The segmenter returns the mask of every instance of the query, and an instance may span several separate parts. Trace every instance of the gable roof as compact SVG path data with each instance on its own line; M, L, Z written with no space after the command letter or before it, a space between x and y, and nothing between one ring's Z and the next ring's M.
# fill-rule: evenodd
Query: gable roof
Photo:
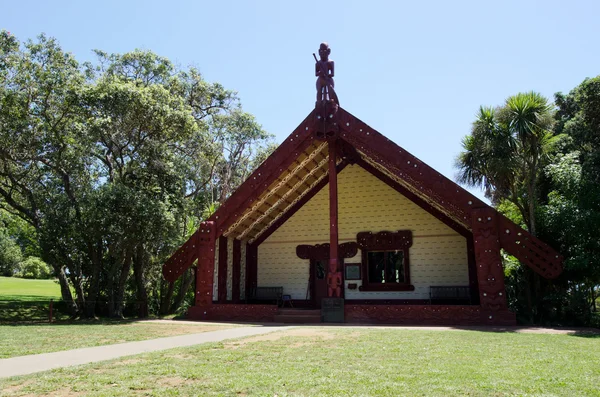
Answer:
M345 110L340 107L335 114L323 115L315 108L284 141L219 208L206 222L214 222L217 236L225 236L259 243L328 182L328 159L327 142L321 138L332 133L337 134L340 155L336 162L339 170L349 163L357 163L366 169L384 179L432 213L441 214L456 228L471 232L471 213L473 209L489 206L451 180L447 178ZM498 227L501 247L541 275L547 278L557 277L562 271L563 257L550 247L500 214ZM176 280L199 256L200 229L163 265L163 274L168 281Z

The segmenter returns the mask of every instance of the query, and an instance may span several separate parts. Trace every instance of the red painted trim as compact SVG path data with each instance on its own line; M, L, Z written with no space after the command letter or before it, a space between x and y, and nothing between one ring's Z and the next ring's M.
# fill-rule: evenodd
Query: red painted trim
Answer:
M339 130L339 135L351 145L404 181L414 189L433 201L448 213L468 224L470 220L472 210L481 207L491 208L461 187L424 163L340 107L332 122ZM314 141L314 135L319 127L316 118L316 112L312 111L307 117L267 160L251 175L217 211L208 221L216 223L218 234L222 234L285 169ZM543 276L549 278L557 277L562 271L563 257L553 249L496 212L501 229L510 231L508 235L500 233L500 243L502 247ZM198 251L190 248L195 246L199 232L197 232L163 265L163 274L167 280L173 281L183 273L197 259ZM521 239L516 239L520 232Z
M336 141L333 140L328 142L329 156L329 198L330 220L329 224L330 230L330 236L329 247L330 251L329 260L329 272L334 274L339 271L338 256L338 194L337 177L336 160L337 158Z
M196 284L195 305L211 305L213 298L214 269L215 265L215 254L216 230L214 222L202 222L198 234L198 238L195 240L198 259L196 278Z
M468 270L469 278L469 283L471 295L471 302L474 304L480 304L479 295L479 286L477 276L477 272L475 256L473 236L472 235L466 239L467 243Z
M410 264L409 249L412 244L412 232L409 230L400 230L396 232L381 231L377 233L365 232L361 232L357 234L357 243L361 250L362 276L362 284L359 288L359 291L412 291L416 288L410 284ZM391 251L394 250L399 250L403 251L404 261L405 282L401 283L370 283L369 279L368 256L368 251Z
M274 317L277 313L278 309L277 305L243 304L214 304L209 306L193 306L188 309L187 318L191 320L210 321L230 321L253 322L270 322L274 321Z
M269 237L311 199L325 186L328 184L328 176L324 176L318 183L297 202L288 209L284 215L283 215L263 232L253 243L254 244L259 245ZM339 173L349 164L344 161L337 165L337 172Z
M219 252L218 275L218 303L224 303L227 299L227 265L228 249L227 238L223 236L219 236Z
M241 241L237 239L233 239L233 255L232 278L232 300L235 304L240 302L240 287L241 265Z
M468 229L456 222L442 212L413 193L362 159L356 162L357 164L371 174L416 204L420 207L455 231L465 237L469 237L473 235Z
M337 114L338 124L342 130L340 136L369 157L405 181L415 189L424 195L433 199L438 204L447 209L449 213L454 214L468 224L470 209L484 205L482 201L411 154L363 122L346 111L340 108Z
M497 212L489 207L486 207L473 210L472 217L472 227L474 238L474 249L479 289L479 296L482 309L489 313L490 318L496 316L495 312L500 311L507 310L507 303L502 262L500 251L500 245L498 233L498 222Z
M244 182L221 206L210 219L216 221L217 225L217 233L221 234L227 230L236 220L260 195L265 190L296 160L298 156L314 142L315 118L313 110L300 124L282 143Z

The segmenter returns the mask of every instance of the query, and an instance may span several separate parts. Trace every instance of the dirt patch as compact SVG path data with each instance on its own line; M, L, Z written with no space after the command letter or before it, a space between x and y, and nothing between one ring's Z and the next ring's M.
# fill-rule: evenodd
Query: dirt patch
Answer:
M84 392L76 392L72 390L67 388L63 388L49 393L41 395L37 394L27 394L20 397L74 397L81 396L85 394Z
M2 389L2 392L5 393L11 394L19 392L20 390L29 385L33 383L33 380L28 380L22 383L10 386L8 386Z
M184 360L187 360L196 358L196 356L188 354L173 354L166 357L172 358Z
M163 324L157 323L151 323L150 328L148 323L135 323L130 326L143 326L147 328L152 332L156 332L158 334L153 337L160 337L175 336L187 334L210 332L231 328L226 326L198 325Z
M232 342L227 342L223 344L225 349L236 349L250 343L268 341L275 341L285 337L304 338L307 340L303 341L298 341L293 343L298 347L310 344L310 342L334 339L335 335L330 332L322 330L310 328L299 328L284 332L274 332L262 335L259 335Z
M138 359L127 359L125 360L119 361L112 364L114 366L122 366L136 364L144 361L146 360Z
M173 387L180 386L187 383L191 383L191 380L179 377L166 377L162 378L158 378L157 383L161 386L169 387Z

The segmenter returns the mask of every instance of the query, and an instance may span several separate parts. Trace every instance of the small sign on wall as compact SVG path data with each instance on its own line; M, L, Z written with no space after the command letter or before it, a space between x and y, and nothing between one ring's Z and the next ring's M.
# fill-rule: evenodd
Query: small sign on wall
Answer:
M361 280L361 263L348 263L346 264L345 265L345 280Z

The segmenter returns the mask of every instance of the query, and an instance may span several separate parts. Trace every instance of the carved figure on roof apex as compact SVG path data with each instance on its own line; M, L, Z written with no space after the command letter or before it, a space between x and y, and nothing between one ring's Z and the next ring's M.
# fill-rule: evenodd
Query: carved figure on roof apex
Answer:
M316 86L317 92L316 106L324 106L329 103L332 103L339 107L339 101L334 89L334 61L330 60L329 57L331 50L329 46L326 42L320 43L319 54L320 60L317 60L316 55L313 53L316 62L315 67L315 76L317 76Z

